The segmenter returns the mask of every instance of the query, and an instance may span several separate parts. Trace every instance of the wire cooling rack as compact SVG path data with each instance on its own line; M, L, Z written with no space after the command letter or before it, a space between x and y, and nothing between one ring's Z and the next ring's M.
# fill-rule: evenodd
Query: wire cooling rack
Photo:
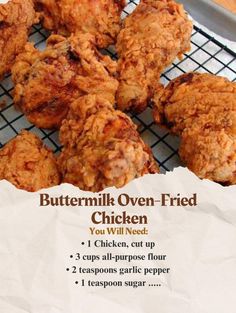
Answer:
M191 41L191 50L181 61L177 60L166 70L161 79L163 84L167 84L172 79L184 73L189 71L208 72L214 74L228 77L232 81L236 81L236 53L225 46L220 42L197 26L194 26ZM0 103L5 103L0 112L0 148L11 139L17 135L22 129L26 129L38 135L44 142L48 146L56 153L60 150L60 145L57 131L51 131L43 129L39 129L29 123L21 113L14 108L12 96L13 88L13 84L9 75L0 83ZM182 164L178 156L179 139L171 135L165 130L157 126L153 121L150 106L144 113L132 116L133 121L139 125L139 130L144 140L151 148L156 159L160 166L162 172L168 171ZM45 41L49 34L41 25L37 25L32 28L29 40L34 42L37 48L41 50L45 48ZM124 18L133 11L139 1L130 1L122 14ZM106 51L113 58L117 57L112 48Z

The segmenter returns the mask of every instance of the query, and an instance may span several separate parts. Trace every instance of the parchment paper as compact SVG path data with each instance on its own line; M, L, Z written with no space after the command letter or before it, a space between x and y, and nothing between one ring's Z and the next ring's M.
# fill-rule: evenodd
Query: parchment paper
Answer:
M84 253L89 252L80 243L92 238L88 231L91 224L91 214L96 208L39 207L39 193L30 194L16 189L4 180L0 184L0 313L85 313L89 312L150 313L232 313L236 312L236 223L235 186L225 188L207 180L202 181L186 169L178 167L174 172L163 175L149 175L132 182L124 188L119 190L111 188L104 191L116 197L123 192L135 197L155 197L161 193L181 194L183 196L190 196L193 192L198 194L198 207L156 207L104 208L108 214L113 210L117 213L125 209L129 213L146 214L149 220L148 225L149 233L148 237L143 236L142 239L157 242L157 252L167 254L167 264L172 272L159 278L160 287L128 288L101 288L81 287L74 284L73 274L68 274L65 269L70 265L69 255L76 252ZM46 191L51 196L67 195L79 197L92 195L66 184ZM140 236L102 236L102 239L124 240L129 244L134 241L141 240ZM108 279L112 276L105 275L101 278ZM153 260L153 267L159 265ZM137 253L141 253L143 249L137 249ZM109 252L105 247L103 253ZM130 279L135 279L131 274Z

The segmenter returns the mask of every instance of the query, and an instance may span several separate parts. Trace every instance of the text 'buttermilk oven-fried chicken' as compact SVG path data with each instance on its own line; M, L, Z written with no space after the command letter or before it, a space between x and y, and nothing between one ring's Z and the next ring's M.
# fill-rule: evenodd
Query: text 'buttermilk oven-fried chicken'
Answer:
M125 5L125 0L50 0L34 0L37 9L42 15L44 27L57 33L67 36L72 33L81 32L89 33L95 36L96 40L96 45L102 48L106 47L115 42L120 29L121 17L120 19L121 12Z
M122 110L131 110L137 113L142 112L146 107L159 81L160 76L164 69L173 62L176 57L181 58L183 53L190 50L190 40L192 29L192 23L188 18L182 5L176 3L172 0L142 0L141 2L132 14L125 19L123 28L118 36L116 48L120 57L118 64L118 70L120 77L120 83L117 94L117 98L118 108Z
M236 184L236 83L222 77L218 77L210 74L190 73L181 76L169 83L167 87L161 91L158 91L154 99L154 118L157 123L165 125L170 129L170 131L181 136L181 144L179 152L181 158L192 171L201 178L206 178L220 183L226 185L231 185Z
M0 78L5 74L9 72L14 62L17 55L23 50L28 38L28 33L30 28L33 24L38 22L37 15L34 10L33 3L31 0L12 0L4 4L0 4Z
M56 160L53 154L50 150L43 146L42 141L35 135L26 131L22 131L19 135L7 143L0 151L0 180L4 179L10 182L18 188L31 192L37 191L43 188L51 187L60 184L60 177Z
M80 96L88 94L102 94L104 98L114 104L115 94L118 86L118 82L115 78L116 70L116 62L112 61L110 57L101 55L96 49L94 45L94 37L89 34L78 34L67 38L57 35L53 35L48 38L46 50L41 52L34 48L32 44L28 43L25 49L26 51L18 56L15 64L12 69L12 77L15 84L14 99L15 104L26 116L29 121L38 127L52 129L60 126L68 111L70 103Z
M60 131L60 139L64 147L59 157L59 165L62 175L63 182L70 183L84 190L96 192L103 190L104 188L114 186L119 188L136 178L148 173L157 173L158 169L150 150L144 143L137 132L136 127L128 116L120 111L114 109L112 105L101 97L92 95L82 97L75 101L71 106L67 119L64 120Z

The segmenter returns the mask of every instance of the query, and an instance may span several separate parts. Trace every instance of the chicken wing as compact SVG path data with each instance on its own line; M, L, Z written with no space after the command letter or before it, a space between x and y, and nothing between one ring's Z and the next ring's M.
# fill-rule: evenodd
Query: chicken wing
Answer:
M4 179L12 183L18 188L31 192L37 191L43 188L46 188L60 184L60 177L56 161L51 151L45 147L43 145L40 139L35 135L26 131L22 131L19 135L6 144L0 151L0 180Z
M0 4L0 78L5 74L9 72L14 62L17 55L23 50L28 38L28 32L31 26L39 21L34 9L32 0L10 0L9 2L4 4Z
M210 74L189 73L181 76L174 80L162 91L158 91L154 98L154 118L157 123L167 126L173 133L181 136L181 143L179 153L181 158L191 170L201 178L206 178L227 185L236 184L236 83L222 77L218 77Z
M105 47L115 42L118 33L120 29L120 14L125 5L125 0L52 0L35 0L36 6L39 12L42 12L43 22L44 27L50 30L52 30L60 34L67 36L72 33L81 32L88 32L95 36L96 40L96 43L100 48Z
M113 103L118 85L118 81L115 79L116 71L116 62L111 60L108 56L101 55L96 49L94 45L94 37L89 34L80 34L67 38L57 35L53 35L48 39L46 51L41 52L34 48L33 45L28 43L25 48L26 51L18 56L15 64L12 69L12 77L15 84L14 99L15 105L20 108L30 122L41 128L58 128L67 114L70 103L75 99L84 94L102 94L104 98Z
M91 191L95 192L100 191L107 187L115 186L118 188L123 186L135 178L148 173L157 173L158 169L150 150L144 143L136 130L136 127L128 116L120 111L115 110L110 103L99 96L93 96L91 95L82 97L74 102L71 106L68 116L63 122L60 131L60 139L64 147L59 158L59 166L62 173L63 181L77 186L83 190Z
M160 76L164 69L173 62L176 57L181 58L182 54L190 49L190 38L192 30L192 23L188 18L182 5L176 3L172 0L142 0L141 2L132 14L126 18L123 28L118 36L116 48L120 57L118 64L118 70L120 78L120 83L117 94L117 101L119 109L124 110L131 110L137 113L142 112L146 107L158 84Z

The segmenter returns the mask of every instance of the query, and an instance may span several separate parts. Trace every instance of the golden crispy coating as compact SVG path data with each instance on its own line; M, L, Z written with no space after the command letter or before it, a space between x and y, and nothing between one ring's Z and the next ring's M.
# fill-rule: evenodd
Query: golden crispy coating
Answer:
M16 106L20 108L30 122L41 128L58 128L68 112L69 106L72 101L82 95L87 94L101 94L108 100L113 103L116 91L118 86L118 82L114 77L116 73L116 62L111 60L108 56L104 56L99 53L94 46L94 37L89 34L79 34L66 39L58 35L53 35L48 38L46 50L42 52L35 49L32 44L27 44L25 48L25 52L18 56L15 64L12 69L12 77L15 84L14 102Z
M200 118L197 118L192 125L183 132L181 145L179 153L182 159L192 171L196 173L201 178L206 178L227 185L231 185L236 184L236 109L233 111L215 112L211 112L205 116Z
M107 187L114 186L118 188L123 186L135 178L148 173L158 173L158 168L153 158L150 150L144 143L137 132L136 127L128 116L121 112L114 109L110 103L101 97L91 95L82 97L73 103L67 119L63 121L60 131L60 139L64 147L59 158L59 166L61 170L64 182L70 183L77 186L82 189L95 192L100 191Z
M210 109L216 110L216 114L221 111L234 111L236 104L236 83L231 82L226 78L209 74L191 73L186 73L171 81L166 88L161 91L160 90L155 94L154 101L154 118L157 123L166 125L170 129L172 133L180 135L185 128L189 127L196 117L200 117L209 113Z
M52 152L44 146L39 138L35 135L26 131L22 131L19 135L6 144L0 151L0 180L6 179L18 188L31 192L37 191L43 188L46 188L60 184L60 177L56 161Z
M124 26L119 35L117 41L117 50L120 57L118 64L118 69L120 76L120 84L118 90L117 97L118 107L122 110L132 110L138 113L145 109L157 86L161 74L166 67L171 64L177 56L181 58L182 54L190 49L190 39L192 28L192 23L188 19L182 5L176 3L172 0L143 0L133 13L125 19Z
M9 72L12 66L17 55L23 50L28 38L28 32L30 28L33 24L38 22L37 16L34 10L33 4L31 0L12 0L5 4L0 4L0 77Z
M209 74L189 73L181 76L174 80L161 92L159 91L154 98L154 118L156 122L167 126L173 133L181 136L181 144L179 152L180 156L187 166L201 178L206 178L227 185L236 183L236 84L223 77L219 77Z
M52 30L66 36L72 33L81 32L87 32L95 36L97 45L102 48L107 46L115 42L118 33L120 29L120 14L125 5L125 0L52 0L35 0L36 6L42 13L44 27L50 30Z

